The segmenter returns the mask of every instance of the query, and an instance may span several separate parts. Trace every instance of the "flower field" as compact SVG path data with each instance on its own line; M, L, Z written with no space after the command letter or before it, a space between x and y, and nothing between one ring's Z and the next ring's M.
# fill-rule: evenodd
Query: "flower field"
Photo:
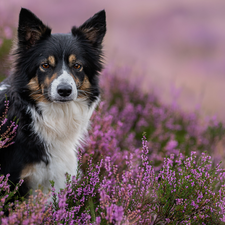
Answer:
M139 85L142 81L140 77L134 81L130 79L132 70L117 68L112 69L107 65L100 78L102 91L102 101L92 116L92 122L87 143L79 152L79 169L77 177L72 177L67 173L67 187L56 194L53 181L51 192L46 197L39 189L36 195L26 199L18 194L18 188L23 181L15 185L14 191L10 193L10 175L0 177L0 224L87 224L183 224L225 224L225 177L224 164L219 162L222 157L216 146L225 136L225 126L214 119L205 121L196 113L184 113L175 105L165 105L160 102L155 94L143 92ZM8 28L2 32L0 47L0 75L8 74L7 57L11 43L11 32ZM13 138L16 134L17 124L13 120L6 133L0 137L0 151L4 151L4 145L13 144ZM6 119L8 100L5 104L6 110L0 118L1 122L0 128L5 125ZM47 201L52 197L52 202Z

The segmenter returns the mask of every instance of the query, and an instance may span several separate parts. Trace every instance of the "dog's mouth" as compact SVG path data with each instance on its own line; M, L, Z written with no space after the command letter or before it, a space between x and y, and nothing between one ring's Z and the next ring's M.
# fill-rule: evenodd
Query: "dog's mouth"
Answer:
M77 96L74 94L71 95L66 97L56 96L49 96L49 100L52 102L59 103L65 103L70 102L76 100Z
M62 100L53 100L54 103L60 103L61 104L73 101L73 99L68 100L64 99L60 99Z

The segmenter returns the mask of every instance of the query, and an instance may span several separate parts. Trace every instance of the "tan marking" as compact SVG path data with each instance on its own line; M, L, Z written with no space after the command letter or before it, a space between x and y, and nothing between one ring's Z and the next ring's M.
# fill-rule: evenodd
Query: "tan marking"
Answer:
M36 101L41 102L47 102L47 101L43 94L44 92L44 88L42 85L40 88L38 81L38 77L36 76L33 78L32 78L28 84L28 87L31 91L30 97Z
M44 85L47 87L49 87L53 80L57 77L57 73L54 73L51 77L50 79L48 76L47 76L44 81Z
M50 85L50 78L47 76L44 81L45 86L49 87Z
M28 84L28 85L31 91L32 90L38 90L39 88L38 81L38 77L36 76L33 78L32 78Z
M20 179L26 179L24 178L29 179L30 176L31 178L31 176L35 171L34 165L35 166L34 164L29 164L27 165L26 165L24 169L22 171L20 175Z
M90 88L91 85L87 76L85 74L85 77L81 86L80 89L83 90Z
M89 91L88 90L91 86L91 85L87 76L85 74L85 77L83 81L81 86L79 87L78 91L79 93L79 90L85 91ZM81 92L80 97L78 94L78 98L81 97L86 97L90 94L89 93Z
M54 73L51 77L50 79L48 76L47 76L44 81L44 86L48 88L49 88L53 80L57 77L57 73ZM44 93L43 91L42 93Z
M55 57L53 56L49 56L48 59L49 64L53 67L55 67Z
M88 29L86 28L84 29L83 30L83 31L87 39L93 43L95 42L98 35L98 30L97 29L89 28Z
M76 85L78 89L81 85L80 80L76 77L72 76L76 84Z
M71 68L74 64L76 60L76 56L73 54L71 54L68 59L69 61L69 65Z
M56 80L57 74L57 73L54 73L50 79L50 84L55 78Z

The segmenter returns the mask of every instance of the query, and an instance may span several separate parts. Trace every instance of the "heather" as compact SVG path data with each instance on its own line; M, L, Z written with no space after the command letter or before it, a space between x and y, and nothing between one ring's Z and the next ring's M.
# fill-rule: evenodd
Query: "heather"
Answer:
M128 168L119 174L117 165L113 164L109 156L101 160L98 164L93 164L92 159L88 160L87 172L78 179L67 174L67 187L59 192L55 194L54 185L52 181L52 193L53 203L47 206L47 196L45 196L39 191L37 196L33 197L26 202L16 203L14 210L10 210L9 217L2 217L2 224L108 224L223 224L224 220L225 206L224 196L225 190L224 180L225 176L225 172L219 165L212 167L211 157L204 153L197 159L196 153L192 151L189 158L180 153L176 161L172 153L169 157L165 158L162 170L158 173L156 172L146 156L149 150L145 136L142 140L141 157L141 161L138 167L136 167L133 160L132 153L125 162ZM101 170L104 170L103 175L101 175ZM4 182L4 186L8 185Z
M124 78L119 78L118 74L109 70L104 70L101 83L103 100L92 117L92 126L89 133L89 140L87 145L80 149L79 157L80 163L78 177L72 177L67 173L67 186L57 194L54 189L54 182L52 182L52 203L49 203L49 197L38 191L37 195L26 200L20 197L13 203L9 200L18 195L18 183L13 192L9 188L10 175L1 177L1 202L1 224L8 224L138 224L223 224L225 204L224 193L224 172L216 157L211 158L208 154L212 154L215 148L216 142L223 137L224 129L222 125L214 120L202 124L197 115L184 113L176 107L166 106L160 103L154 94L143 93L138 86ZM6 110L1 118L3 122L7 111L8 100L6 101ZM7 218L3 213L7 209L9 213ZM128 79L130 73L122 71Z
M19 195L18 189L23 181L17 184L10 183L10 175L0 176L0 224L6 224L225 224L225 172L220 161L222 157L216 148L217 144L224 136L224 129L223 124L214 119L207 121L203 119L196 113L184 113L176 104L168 105L162 104L155 94L149 90L145 92L141 89L142 78L140 74L131 79L132 70L116 68L112 70L108 65L101 75L102 101L91 118L92 123L87 143L79 151L79 168L77 177L72 177L66 173L67 181L66 187L56 194L53 180L50 195L44 195L39 189L36 194L27 199ZM13 140L17 126L15 122L7 121L7 115L9 102L6 98L5 111L1 116L1 128L6 131L1 137L1 151L9 144L13 144Z
M141 139L144 132L148 142L148 146L150 150L148 154L148 159L155 166L155 170L159 170L162 166L162 164L166 155L174 154L176 155L180 152L188 156L192 150L199 154L204 151L213 154L214 162L217 163L222 159L216 147L218 141L222 139L224 135L224 129L223 124L219 122L214 118L208 121L200 119L199 113L186 113L179 109L176 104L168 105L161 104L155 94L151 93L145 93L140 89L138 84L143 81L139 75L138 80L130 81L131 71L124 69L118 69L117 72L107 69L103 71L101 83L103 94L102 93L103 100L98 109L94 114L92 118L92 126L90 134L90 140L85 152L85 156L92 154L94 159L100 156L110 156L113 161L122 168L125 166L124 160L128 155L128 153L133 153L136 161L140 161L140 154L138 154L138 149L141 145Z

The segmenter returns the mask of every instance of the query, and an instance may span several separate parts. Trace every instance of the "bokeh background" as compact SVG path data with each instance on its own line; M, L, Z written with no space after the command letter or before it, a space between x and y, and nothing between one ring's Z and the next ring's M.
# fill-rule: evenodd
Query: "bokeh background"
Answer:
M147 91L155 91L162 101L168 104L177 103L182 109L187 111L200 110L201 115L206 116L211 116L216 115L219 120L225 121L225 106L224 102L225 88L225 0L190 0L186 1L174 0L163 0L159 1L149 0L116 0L112 1L106 0L38 0L34 1L28 0L0 0L0 14L1 18L0 25L0 45L3 37L9 38L16 33L10 27L17 27L18 19L18 15L21 7L28 8L52 28L54 33L63 32L70 32L71 27L75 25L80 25L88 18L100 10L105 9L107 14L107 34L104 41L105 57L106 66L116 68L121 66L132 70L137 82L140 82L140 87Z

